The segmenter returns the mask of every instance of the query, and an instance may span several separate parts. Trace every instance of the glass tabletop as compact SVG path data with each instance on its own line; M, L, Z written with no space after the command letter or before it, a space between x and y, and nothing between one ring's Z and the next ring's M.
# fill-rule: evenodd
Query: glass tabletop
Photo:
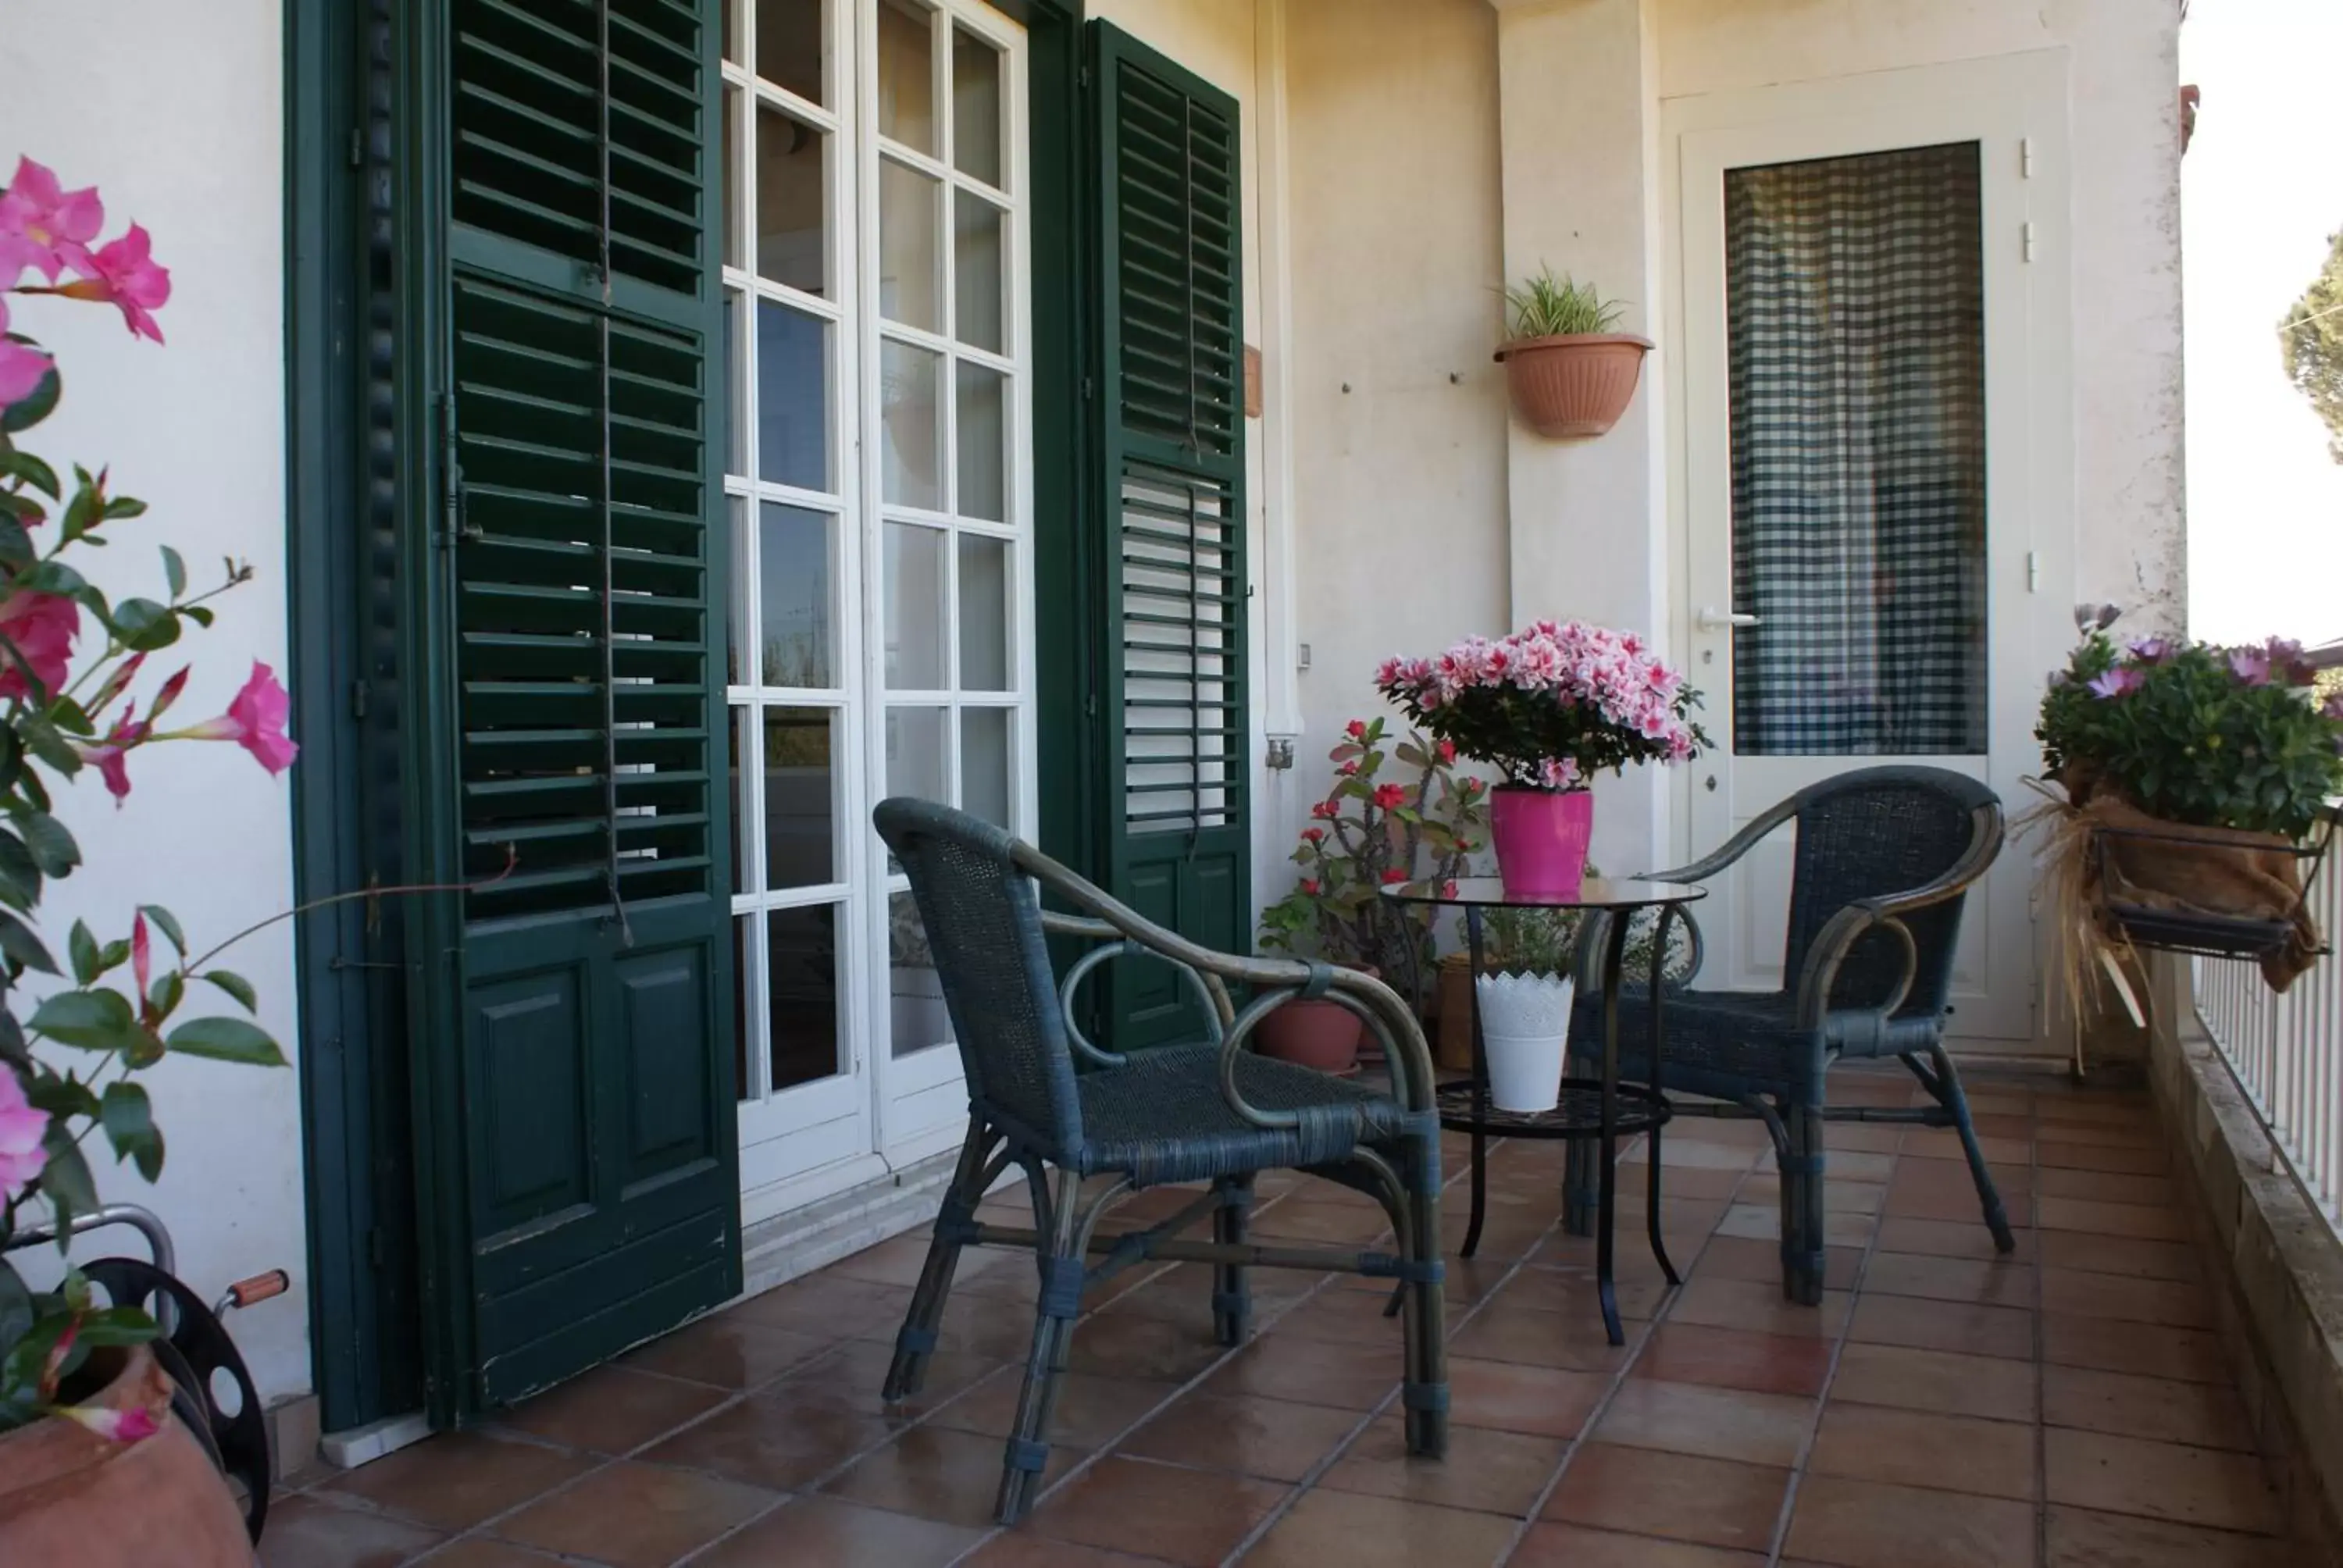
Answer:
M1464 878L1443 881L1426 879L1390 885L1381 890L1383 895L1399 902L1456 906L1558 909L1630 909L1693 902L1706 898L1708 890L1698 885L1593 877L1585 877L1575 897L1555 892L1511 892L1498 877Z

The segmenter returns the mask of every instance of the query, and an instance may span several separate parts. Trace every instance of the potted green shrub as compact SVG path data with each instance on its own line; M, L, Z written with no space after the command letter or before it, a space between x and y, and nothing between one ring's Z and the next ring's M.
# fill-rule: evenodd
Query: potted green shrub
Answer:
M2107 631L2119 612L2107 605L2077 612L2084 636L2066 668L2052 677L2036 730L2048 774L2065 791L2045 869L2071 951L2137 944L2257 957L2271 987L2281 990L2316 958L2320 943L2302 898L2301 860L2328 801L2343 786L2343 696L2320 700L2299 644L2283 639L2235 647L2148 636L2119 647Z
M1504 294L1510 311L1508 340L1493 357L1505 367L1510 397L1515 412L1540 435L1560 439L1603 436L1616 423L1635 394L1644 357L1655 347L1647 337L1616 331L1622 302L1604 299L1594 286L1555 275L1549 266Z
M1327 795L1314 805L1292 857L1302 871L1293 890L1263 911L1258 942L1263 952L1318 959L1373 974L1423 972L1435 961L1433 910L1429 906L1392 904L1381 889L1423 877L1445 879L1463 874L1469 856L1487 843L1486 785L1454 772L1455 749L1413 735L1387 749L1385 721L1353 719L1329 755L1336 774ZM1363 1025L1358 1016L1331 1000L1290 1000L1263 1018L1257 1035L1262 1053L1338 1074L1354 1067ZM1383 777L1387 763L1405 771L1401 779Z

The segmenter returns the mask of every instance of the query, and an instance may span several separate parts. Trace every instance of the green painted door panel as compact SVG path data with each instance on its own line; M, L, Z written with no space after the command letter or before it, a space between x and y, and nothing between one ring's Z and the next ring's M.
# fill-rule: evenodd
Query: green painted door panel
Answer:
M455 945L452 1006L424 1112L454 1121L456 1170L437 1171L437 1302L452 1313L434 1381L456 1417L512 1401L592 1365L738 1292L739 1271L728 813L719 750L729 546L720 496L721 343L714 276L716 0L446 0L447 73L437 472L435 693L452 730L430 752L445 770L438 860L469 886L447 920Z
M1250 935L1251 767L1248 709L1239 107L1233 99L1102 21L1090 25L1099 228L1100 547L1104 747L1101 814L1107 825L1109 887L1144 912L1197 941L1242 951ZM1201 1021L1163 966L1121 964L1110 1027L1117 1050L1195 1038Z

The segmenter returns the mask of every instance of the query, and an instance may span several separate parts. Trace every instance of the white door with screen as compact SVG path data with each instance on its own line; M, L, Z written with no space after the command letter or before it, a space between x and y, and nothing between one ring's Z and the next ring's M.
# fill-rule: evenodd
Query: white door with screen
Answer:
M1670 104L1680 243L1679 629L1715 747L1684 776L1687 856L1704 854L1798 789L1852 769L1890 763L1933 765L1987 781L2013 816L2033 798L2018 780L2039 762L2030 732L2044 668L2043 628L2065 621L2068 505L2057 486L2067 425L2055 407L2066 383L2062 61L2047 55ZM2027 857L2014 845L1968 900L1954 980L1952 1036L1966 1050L2025 1051L2038 1037ZM1794 837L1787 827L1752 851L1701 912L1711 950L1702 984L1727 990L1781 986Z

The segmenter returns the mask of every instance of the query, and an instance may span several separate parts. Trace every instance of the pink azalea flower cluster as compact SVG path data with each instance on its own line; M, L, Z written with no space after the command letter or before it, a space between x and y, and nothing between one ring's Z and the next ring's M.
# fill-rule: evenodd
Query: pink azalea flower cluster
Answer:
M35 346L11 336L5 293L47 294L116 305L132 333L159 343L164 339L152 313L169 299L169 272L152 259L150 236L136 222L112 242L96 244L105 220L104 206L95 186L67 192L49 167L23 157L0 199L0 407L29 397L53 367L51 357ZM40 285L23 284L26 271L40 275Z
M1705 739L1688 716L1698 698L1638 635L1576 622L1541 620L1502 638L1469 638L1433 658L1393 658L1376 669L1376 686L1419 722L1467 756L1501 767L1513 784L1551 789L1581 788L1595 772L1631 761L1680 762L1694 756ZM1542 749L1530 743L1540 737L1553 743Z

